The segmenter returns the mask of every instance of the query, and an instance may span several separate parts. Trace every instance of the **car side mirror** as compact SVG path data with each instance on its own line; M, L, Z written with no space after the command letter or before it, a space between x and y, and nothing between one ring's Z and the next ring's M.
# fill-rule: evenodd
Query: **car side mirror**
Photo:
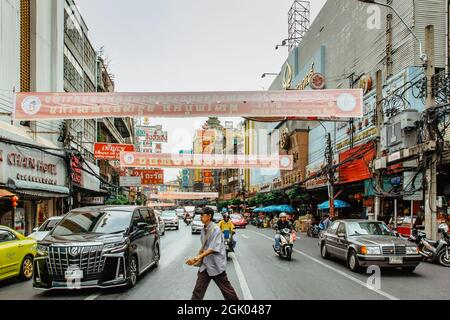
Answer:
M143 230L148 228L149 226L147 223L143 222L139 222L137 225L137 229L139 230Z

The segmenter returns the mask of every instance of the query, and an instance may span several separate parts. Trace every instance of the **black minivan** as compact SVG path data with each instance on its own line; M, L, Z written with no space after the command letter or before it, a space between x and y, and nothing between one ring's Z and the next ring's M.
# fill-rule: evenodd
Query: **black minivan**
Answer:
M52 289L61 289L102 288L124 286L132 287L136 284L138 277L151 267L158 265L160 258L160 242L157 217L151 208L134 206L100 206L75 209L69 212L60 222L38 245L36 257L34 261L34 288L47 290Z

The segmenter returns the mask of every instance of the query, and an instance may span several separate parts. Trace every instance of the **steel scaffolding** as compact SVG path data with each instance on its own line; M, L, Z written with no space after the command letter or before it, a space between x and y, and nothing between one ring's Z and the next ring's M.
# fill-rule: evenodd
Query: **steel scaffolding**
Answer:
M310 25L310 1L305 1L295 0L289 11L288 16L288 45L289 51L298 46L301 40L306 33L309 29Z

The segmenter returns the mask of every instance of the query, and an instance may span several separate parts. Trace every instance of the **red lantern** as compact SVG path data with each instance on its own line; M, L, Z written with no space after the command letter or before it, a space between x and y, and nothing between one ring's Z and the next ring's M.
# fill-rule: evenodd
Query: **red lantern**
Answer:
M12 203L12 205L15 209L18 205L17 203L19 200L20 199L16 196L13 196L11 199Z

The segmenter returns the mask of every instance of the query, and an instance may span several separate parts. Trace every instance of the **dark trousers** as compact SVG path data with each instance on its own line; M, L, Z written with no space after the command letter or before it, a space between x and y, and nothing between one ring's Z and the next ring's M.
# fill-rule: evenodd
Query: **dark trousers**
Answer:
M234 289L228 279L225 271L218 275L213 277L209 276L206 270L202 271L204 272L199 272L197 280L192 296L191 300L203 300L205 294L211 280L212 279L220 289L226 301L227 300L239 300L239 299Z

